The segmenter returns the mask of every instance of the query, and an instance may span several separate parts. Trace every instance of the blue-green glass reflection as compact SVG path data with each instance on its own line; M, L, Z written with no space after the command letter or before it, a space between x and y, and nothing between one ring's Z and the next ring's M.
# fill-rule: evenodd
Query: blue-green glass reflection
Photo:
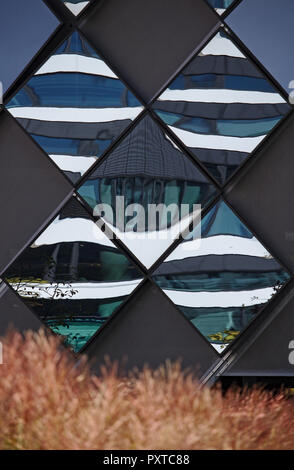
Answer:
M278 91L234 43L226 32L222 28L193 60L188 64L169 86L159 97L153 106L158 115L182 141L202 162L208 170L220 183L224 183L252 153L268 134L288 112L290 108L288 104Z
M90 168L109 146L126 128L142 110L142 106L135 97L117 77L82 36L78 32L74 32L55 52L43 65L18 93L13 97L7 105L8 110L31 135L50 157L67 175L73 182L77 182L84 173Z
M187 220L193 212L196 205L206 206L216 194L216 188L161 129L151 117L145 116L128 135L113 151L91 174L78 190L79 194L90 206L94 210L97 205L106 205L112 209L111 218L107 213L103 215L103 219L109 224L117 229L116 233L146 267L150 267L175 239L184 228L180 228L180 220ZM151 217L150 205L167 209L158 212L156 217ZM132 217L126 209L133 206L136 217ZM125 236L134 231L138 235L132 238ZM123 199L123 207L119 206L118 198ZM154 234L153 238L149 238L150 232ZM143 242L138 244L139 236Z
M232 343L289 278L287 273L224 202L220 201L208 213L201 222L201 239L197 238L192 234L187 237L154 273L153 278L159 286L216 349L221 352Z
M5 278L17 293L25 300L32 310L55 332L65 337L65 342L77 353L118 307L130 294L140 282L141 275L124 254L119 251L116 247L101 231L80 204L73 198L48 227L5 273Z

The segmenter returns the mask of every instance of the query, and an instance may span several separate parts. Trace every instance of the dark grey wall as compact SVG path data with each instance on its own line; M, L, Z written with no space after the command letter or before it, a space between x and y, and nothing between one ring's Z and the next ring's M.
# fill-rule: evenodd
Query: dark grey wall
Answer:
M203 0L147 0L108 0L99 3L93 14L82 22L82 30L108 58L111 64L119 70L120 76L136 89L138 94L146 101L150 100L195 49L203 41L218 22L218 18Z
M0 177L1 181L0 190L1 211L0 252L0 274L25 246L41 229L48 219L69 196L73 190L71 186L62 174L51 162L48 156L42 152L22 128L6 111L1 111L0 116Z
M122 369L126 371L135 367L142 368L145 364L156 367L164 363L168 359L174 361L181 359L183 368L191 367L200 376L218 360L218 356L211 346L207 343L190 322L185 318L159 289L148 281L129 301L123 308L105 327L100 333L99 338L94 339L87 349L87 353L93 365L93 370L99 372L100 366L104 361L105 357L118 361Z

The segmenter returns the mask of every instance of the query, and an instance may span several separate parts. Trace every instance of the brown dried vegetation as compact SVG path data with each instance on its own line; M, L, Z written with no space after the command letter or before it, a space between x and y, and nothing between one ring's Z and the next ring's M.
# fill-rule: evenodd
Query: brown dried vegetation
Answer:
M4 364L0 366L0 449L188 449L294 449L294 405L281 393L274 395L260 389L248 390L231 389L224 397L220 390L201 388L192 375L182 373L179 364L164 366L153 372L146 367L142 373L123 379L119 378L115 368L104 371L100 379L91 375L85 360L77 367L71 356L59 347L59 340L41 331L37 334L27 332L25 339L18 333L10 333L3 340Z

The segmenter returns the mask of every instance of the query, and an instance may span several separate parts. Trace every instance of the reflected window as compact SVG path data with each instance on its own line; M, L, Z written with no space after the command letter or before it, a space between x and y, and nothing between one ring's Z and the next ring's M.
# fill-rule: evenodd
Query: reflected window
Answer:
M290 277L287 273L224 202L220 201L214 206L202 220L201 229L201 240L195 239L190 235L168 256L164 262L153 274L154 280L165 293L179 308L220 354L233 342Z
M66 40L25 85L10 101L7 105L9 111L44 150L56 164L73 182L77 182L84 173L95 163L97 159L137 116L142 111L142 107L135 97L125 86L77 31Z
M164 252L179 234L190 224L194 211L194 205L205 206L216 194L216 188L163 131L151 117L145 116L128 135L92 173L84 184L79 188L78 192L93 210L98 205L104 204L111 207L111 219L107 214L101 214L107 224L145 266L149 268Z
M82 11L90 2L90 0L87 1L83 0L61 0L65 5L75 16L79 15Z
M183 70L162 94L153 106L158 115L182 141L202 162L208 170L222 185L251 154L267 135L288 112L291 108L275 88L235 44L222 29Z
M94 221L76 199L72 199L48 227L5 273L5 279L19 295L23 298L32 310L56 333L64 337L67 345L77 352L83 347L113 313L128 297L141 281L141 274L125 255L119 251L116 247L97 226Z

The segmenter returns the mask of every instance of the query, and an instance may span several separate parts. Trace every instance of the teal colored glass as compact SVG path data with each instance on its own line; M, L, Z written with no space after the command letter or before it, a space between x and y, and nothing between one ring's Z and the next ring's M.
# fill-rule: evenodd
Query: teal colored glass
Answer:
M220 354L238 337L289 279L290 275L285 270L271 255L224 202L220 200L207 214L202 221L200 230L201 234L200 240L195 237L195 233L191 233L162 264L153 274L153 278L158 285Z
M49 327L56 333L64 337L65 343L77 353L91 338L120 305L125 301L141 280L141 274L123 253L102 233L93 220L76 200L72 199L42 234L22 254L5 273L5 279L17 293L42 320Z
M159 117L177 136L182 142L203 164L210 173L220 184L224 184L232 175L252 154L265 138L290 111L290 106L275 87L235 43L228 33L221 29L198 54L194 57L158 98L152 106ZM220 7L222 2L215 2L215 7Z

